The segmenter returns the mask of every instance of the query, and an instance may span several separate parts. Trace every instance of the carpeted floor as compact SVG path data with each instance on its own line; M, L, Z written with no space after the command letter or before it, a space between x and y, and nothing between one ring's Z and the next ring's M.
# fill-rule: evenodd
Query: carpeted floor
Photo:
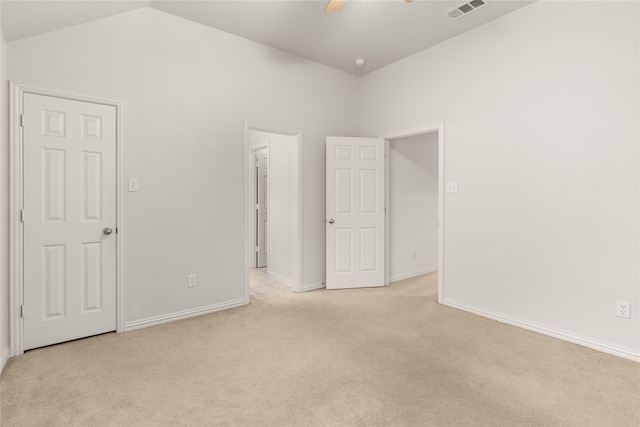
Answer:
M109 334L32 351L10 360L1 378L2 426L66 426L159 426L163 425L290 426L327 425L360 426L640 426L640 364L438 305L435 274L395 283L390 288L314 292L284 295L253 302L248 306L118 335Z

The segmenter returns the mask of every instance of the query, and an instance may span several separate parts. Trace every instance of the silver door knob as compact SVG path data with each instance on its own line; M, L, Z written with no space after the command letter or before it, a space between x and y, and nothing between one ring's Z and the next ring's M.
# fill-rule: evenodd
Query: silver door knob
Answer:
M328 222L329 224L333 224L334 222L334 220L333 219L329 219Z
M103 233L106 235L108 235L112 234L113 230L111 229L113 228L107 227L103 229Z

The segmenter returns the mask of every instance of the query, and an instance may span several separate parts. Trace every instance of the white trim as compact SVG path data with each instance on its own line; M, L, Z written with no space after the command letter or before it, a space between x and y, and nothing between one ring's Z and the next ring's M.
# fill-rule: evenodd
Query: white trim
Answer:
M640 352L630 349L579 335L571 332L507 315L502 314L450 299L443 299L440 303L447 306L458 309L507 324L580 345L592 349L635 361L640 362Z
M10 296L10 335L11 351L13 356L23 354L23 324L19 308L23 300L23 225L18 214L23 204L23 162L22 151L23 131L20 125L20 116L23 111L23 99L25 93L29 93L112 106L116 108L116 226L118 230L116 248L116 331L122 333L125 329L125 246L124 165L124 102L99 96L53 88L10 81L10 117L9 121L10 131L9 141L10 149L10 202L9 223L10 231L9 254L10 259L9 270Z
M322 289L326 287L325 282L320 281L322 282L317 282L306 284L303 285L303 292L311 291L319 289Z
M248 266L252 265L251 258L254 251L254 246L252 242L252 226L249 212L252 202L251 185L250 181L252 165L251 154L252 147L249 146L249 136L251 131L258 131L296 137L294 161L295 175L293 182L293 192L297 197L297 201L294 201L293 219L292 223L294 237L292 251L294 255L291 285L295 292L304 292L302 280L303 268L303 236L302 199L303 195L302 182L302 131L285 129L244 122L244 169L245 191L244 204L245 226L245 267L245 295L246 301L250 301L250 284Z
M444 224L445 203L444 199L445 177L445 136L444 123L441 123L438 127L438 143L439 147L438 174L439 185L438 198L439 209L438 214L438 299L439 302L443 300L445 296L444 279L445 272L444 267Z
M243 299L230 301L201 307L167 314L148 318L129 322L126 323L125 328L126 332L132 331L138 329L150 327L179 320L211 313L247 305L247 301Z
M277 273L271 272L267 270L267 276L272 279L280 282L289 286L293 287L293 281L292 279Z
M390 192L390 144L391 140L385 138L385 164L384 168L385 172L385 286L389 286L392 279L390 277Z
M416 272L400 275L392 277L389 279L391 283L406 279L407 279L423 275L433 273L438 271L437 267L432 267L427 269Z
M445 293L444 278L445 274L444 269L444 214L445 170L445 152L444 123L440 123L417 128L393 132L380 136L388 140L403 138L428 133L438 132L438 273L438 302L442 303ZM387 187L385 197L388 201L388 178L389 172L387 169L386 173ZM388 254L390 250L389 245L389 239L387 239L385 251ZM385 274L389 278L389 270L388 265Z

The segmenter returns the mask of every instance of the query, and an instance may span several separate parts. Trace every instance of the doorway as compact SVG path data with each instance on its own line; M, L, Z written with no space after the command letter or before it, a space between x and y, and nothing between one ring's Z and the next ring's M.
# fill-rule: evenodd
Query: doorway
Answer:
M245 156L246 160L245 177L245 198L247 271L245 287L245 295L247 302L252 298L261 298L289 291L301 292L301 247L301 213L300 132L250 124L245 124Z
M388 156L389 166L388 209L387 214L389 218L389 281L392 282L437 271L438 245L438 145L437 133L429 133L390 140Z
M123 257L123 213L121 185L122 181L122 102L84 94L11 82L10 133L11 152L10 171L12 181L10 199L10 255L11 341L12 355L20 355L26 350L107 332L124 330L122 261Z
M430 146L431 156L430 175L432 199L437 195L437 228L433 229L433 210L429 211L432 217L430 221L431 246L418 249L418 242L409 238L402 242L404 253L399 252L395 255L410 259L416 260L396 269L393 279L398 280L425 273L433 269L433 253L436 253L438 292L438 302L442 302L444 293L444 123L388 134L377 138L327 137L326 168L326 278L326 289L380 286L380 282L358 277L360 272L380 273L384 278L380 281L387 286L390 281L391 264L390 207L389 151L393 140L416 137L418 142L423 139L437 145ZM376 144L384 144L384 166L381 171L377 163L379 157ZM360 213L367 216L368 221L383 214L383 221L374 225L366 223L364 218L355 218ZM366 243L364 238L368 235L376 238L379 231L384 234L383 245L371 244L378 239L370 239ZM371 184L379 174L383 176L384 188ZM414 224L425 219L414 209ZM423 251L427 266L417 260L419 251ZM374 262L378 257L374 254L381 254L384 258L383 268L379 268L380 262ZM383 210L375 207L380 200L384 201ZM337 242L338 233L342 233L342 239ZM368 177L370 185L362 185ZM399 145L412 141L408 140L395 144ZM438 242L435 251L432 242ZM384 246L383 250L378 251L378 246ZM334 279L339 275L341 283ZM369 250L364 255L362 249ZM437 168L434 163L437 156ZM396 208L396 215L401 211Z
M386 189L387 232L386 245L386 283L392 282L438 271L438 301L442 302L444 293L444 124L385 135L387 160Z

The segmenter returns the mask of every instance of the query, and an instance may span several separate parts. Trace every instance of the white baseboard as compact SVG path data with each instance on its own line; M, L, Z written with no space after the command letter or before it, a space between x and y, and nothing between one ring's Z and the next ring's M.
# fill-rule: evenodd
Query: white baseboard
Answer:
M0 374L1 374L11 354L11 349L9 348L4 348L1 353L0 368Z
M394 282L414 277L426 274L435 272L437 271L437 267L433 267L421 271L409 273L408 274L396 275L389 278L389 282Z
M192 317L211 313L223 310L239 307L248 304L243 297L242 299L216 304L178 312L171 313L164 315L133 321L125 323L125 332L158 325L170 322L184 319Z
M465 311L508 324L556 338L586 347L627 359L640 362L640 353L632 349L623 347L586 337L570 332L503 314L480 308L453 300L444 298L441 303L447 306Z
M302 292L305 292L320 289L325 288L325 282L319 281L321 282L316 282L307 284L303 284Z
M289 286L293 286L293 281L292 279L274 272L268 271L267 273L268 277L272 279L280 282Z

